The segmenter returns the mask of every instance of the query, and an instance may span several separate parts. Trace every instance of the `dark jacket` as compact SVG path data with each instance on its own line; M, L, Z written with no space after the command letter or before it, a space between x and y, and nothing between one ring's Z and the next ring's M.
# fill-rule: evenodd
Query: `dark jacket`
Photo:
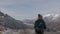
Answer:
M43 28L41 29L46 29L46 25L44 21L45 20L36 20L34 26L35 29L37 26L37 22L41 21L43 24Z

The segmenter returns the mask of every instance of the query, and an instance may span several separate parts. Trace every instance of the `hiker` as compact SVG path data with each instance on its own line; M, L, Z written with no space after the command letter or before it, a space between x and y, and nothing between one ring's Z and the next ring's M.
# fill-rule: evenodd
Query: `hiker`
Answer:
M37 34L44 34L44 29L46 29L46 25L43 19L42 15L38 14L38 19L36 20L34 25L35 31Z

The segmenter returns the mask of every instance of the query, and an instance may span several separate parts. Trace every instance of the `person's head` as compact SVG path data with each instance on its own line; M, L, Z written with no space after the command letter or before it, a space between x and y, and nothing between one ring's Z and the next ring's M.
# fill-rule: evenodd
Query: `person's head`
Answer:
M42 20L42 15L38 14L38 19L41 20Z

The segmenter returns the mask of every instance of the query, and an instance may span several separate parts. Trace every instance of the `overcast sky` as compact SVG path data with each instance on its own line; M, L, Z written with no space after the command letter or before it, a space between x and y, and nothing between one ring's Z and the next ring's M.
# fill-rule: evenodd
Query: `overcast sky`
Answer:
M36 17L38 13L43 14L53 14L51 13L59 14L60 12L60 0L0 0L0 10L4 13L6 13L14 18L19 20L29 18L35 18Z

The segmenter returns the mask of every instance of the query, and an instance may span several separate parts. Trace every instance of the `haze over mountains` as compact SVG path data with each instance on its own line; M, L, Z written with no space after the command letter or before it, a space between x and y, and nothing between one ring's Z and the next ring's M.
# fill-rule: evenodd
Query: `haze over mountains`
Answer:
M22 21L14 19L14 18L10 16L1 12L3 14L4 14L4 23L2 23L4 27L12 29L22 29L25 28L23 29L32 28L30 27L29 26L29 25L24 24Z
M33 29L34 24L33 24L35 21L35 19L25 19L21 21L19 20L17 20L10 16L6 14L4 14L4 24L3 22L4 27L12 29ZM48 28L52 30L59 30L60 32L60 15L58 14L47 14L43 16L44 21L45 20L47 27Z
M48 28L52 29L50 30L60 31L60 15L58 13L57 16L56 14L50 23L49 21Z
M48 28L52 31L53 29L53 31L57 31L60 30L60 14L46 14L48 15L44 15L43 18L46 23L47 27ZM35 20L30 20L26 19L24 22L29 24L33 24Z
M23 23L22 21L18 20L17 20L13 18L8 15L5 15L5 25L3 25L12 29L21 29L25 28L23 29L31 28L33 27L29 27L29 25Z

